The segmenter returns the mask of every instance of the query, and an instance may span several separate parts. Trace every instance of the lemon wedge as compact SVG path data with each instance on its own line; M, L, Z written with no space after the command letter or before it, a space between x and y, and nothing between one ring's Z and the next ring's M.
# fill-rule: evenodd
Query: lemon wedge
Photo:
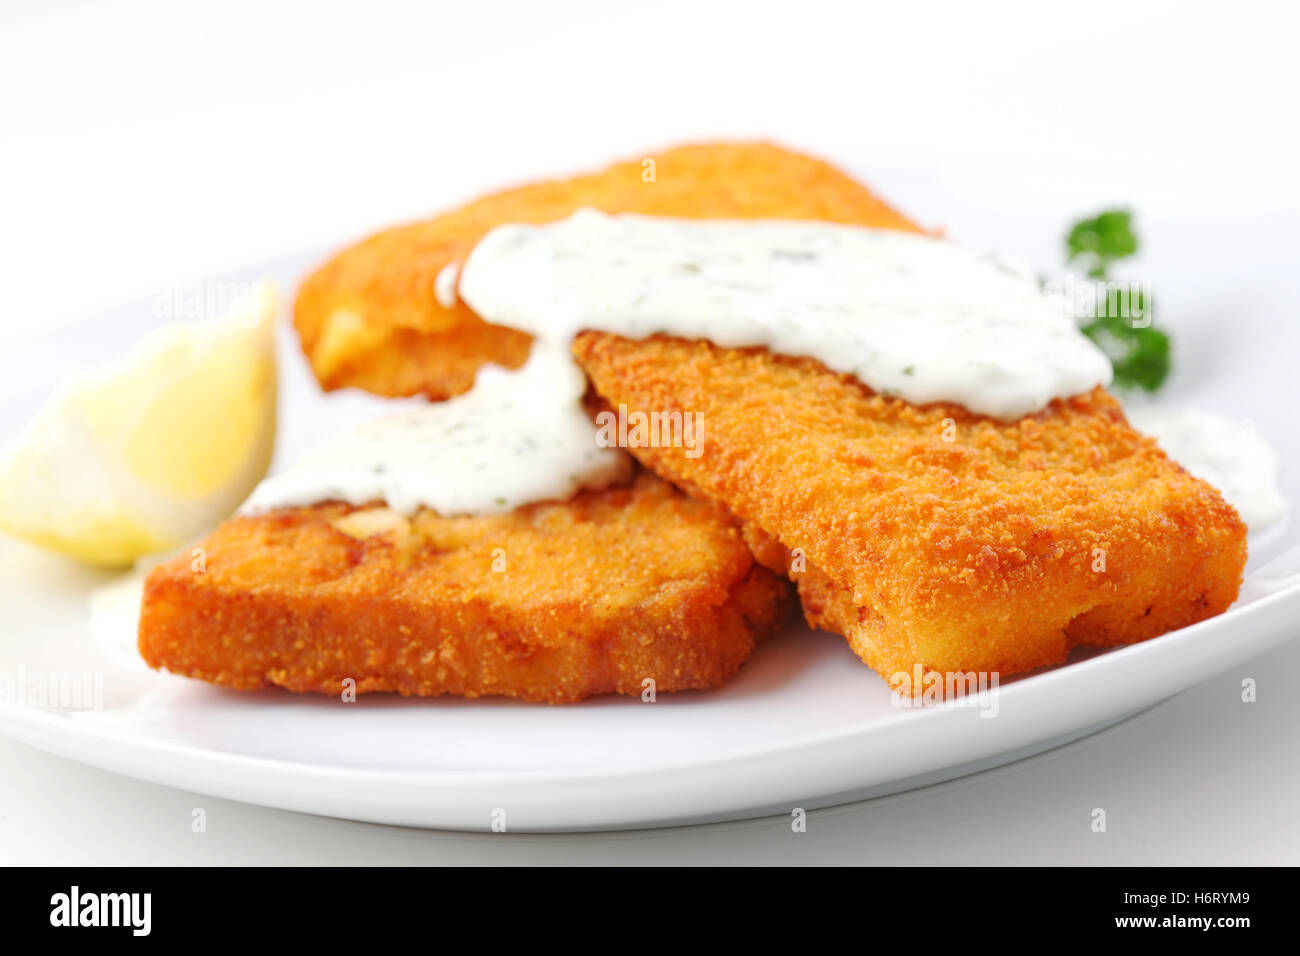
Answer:
M182 545L232 512L265 474L273 451L276 410L276 366L274 346L275 289L268 282L260 283L224 317L207 321L170 323L148 334L122 361L110 367L69 376L0 462L0 529L90 563L107 566L129 565L141 556Z

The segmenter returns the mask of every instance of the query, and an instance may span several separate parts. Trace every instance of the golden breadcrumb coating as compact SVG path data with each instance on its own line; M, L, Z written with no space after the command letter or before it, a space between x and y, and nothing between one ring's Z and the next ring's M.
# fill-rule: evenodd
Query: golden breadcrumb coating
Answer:
M675 449L632 449L645 464L699 496L725 504L741 521L746 539L761 562L795 579L809 622L846 635L858 654L888 679L920 668L1011 674L1062 661L1077 644L1111 645L1146 639L1225 610L1239 590L1246 550L1244 525L1213 488L1190 476L1126 424L1117 402L1099 389L1012 424L971 415L958 406L915 406L885 398L813 361L662 338L639 342L588 332L574 348L603 400L645 411L695 411L704 415L704 455L694 461ZM326 387L356 385L393 396L423 392L438 399L467 389L483 361L517 367L527 355L529 336L485 324L461 304L450 310L438 306L433 281L445 264L462 262L478 238L496 224L555 220L582 206L681 217L798 218L921 231L864 187L822 162L764 144L691 146L657 155L654 183L644 182L642 161L625 162L601 173L492 195L430 222L390 230L342 253L309 279L299 298L296 322L316 374Z
M340 695L350 677L357 692L395 691L408 695L503 695L558 704L604 693L641 694L652 678L656 692L716 687L730 677L750 654L756 640L781 625L788 607L788 584L754 562L734 523L714 506L688 498L652 476L643 473L630 488L582 494L571 501L528 506L504 515L447 518L426 510L408 518L378 505L358 509L337 502L230 519L202 543L205 568L197 571L189 553L157 568L148 577L139 631L139 649L149 665L239 690L275 687Z
M384 231L339 253L304 282L295 301L295 324L317 380L327 389L354 386L389 397L422 394L440 400L470 389L478 367L487 362L513 368L523 364L532 342L528 334L487 324L459 301L451 309L439 304L435 281L446 265L462 263L478 240L493 227L506 223L541 223L558 220L587 205L611 213L626 212L687 218L775 218L821 220L913 230L917 228L861 185L826 163L767 143L690 145L617 164L598 173L534 184L484 197L433 219Z
M601 399L629 410L695 412L702 422L702 452L694 459L679 448L630 448L645 465L701 498L721 502L745 524L748 541L761 561L796 580L808 622L846 635L857 653L886 679L921 668L943 672L988 671L1004 676L1062 661L1075 644L1110 645L1140 641L1219 613L1236 599L1246 558L1246 528L1213 487L1189 474L1127 423L1118 402L1101 388L1015 422L1000 422L945 403L919 407L881 395L813 360L772 355L764 349L720 349L707 342L661 337L637 341L591 331L578 337L573 350Z

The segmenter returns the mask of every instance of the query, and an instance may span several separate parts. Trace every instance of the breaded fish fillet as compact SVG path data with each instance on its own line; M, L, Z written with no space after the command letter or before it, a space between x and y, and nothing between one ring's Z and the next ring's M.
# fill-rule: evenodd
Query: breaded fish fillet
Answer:
M682 410L700 414L705 438L698 458L673 448L629 448L645 465L700 497L722 503L741 520L758 559L796 580L808 622L845 635L859 656L893 684L899 674L917 692L916 671L1013 673L1062 662L1073 645L1114 645L1140 641L1220 613L1237 598L1246 557L1246 529L1237 514L1209 484L1190 475L1126 422L1118 402L1102 389L1054 403L1041 413L1010 423L970 414L961 406L936 404L920 407L874 393L854 378L833 373L816 361L665 337L636 341L599 333L583 333L573 349L599 397L634 411Z
M746 538L763 563L796 579L809 622L846 635L861 657L888 679L922 669L1010 674L1061 661L1076 644L1110 645L1141 640L1221 612L1236 598L1245 559L1245 529L1237 515L1208 484L1193 478L1127 425L1117 403L1102 390L1065 401L1022 421L1002 424L944 404L920 408L884 398L810 360L663 338L637 342L589 332L574 347L602 400L642 411L695 411L704 417L704 454L692 460L680 449L631 449L648 466L697 495L726 505L742 522ZM493 195L431 222L388 231L340 255L307 281L295 322L317 373L326 386L357 385L390 394L448 395L466 389L483 361L516 366L526 355L528 336L484 324L462 305L438 307L433 282L445 264L463 261L475 241L496 224L555 220L582 206L680 217L803 218L921 231L869 191L824 163L766 145L695 146L659 155L655 183L643 183L641 162L627 163L596 175Z
M651 678L657 691L716 687L730 677L749 655L757 639L781 624L788 606L788 584L755 563L734 523L712 505L690 499L645 473L631 487L581 495L569 502L532 505L504 515L447 518L425 510L408 519L379 505L359 509L335 503L231 519L202 543L204 563L200 571L185 553L148 576L139 633L139 649L149 665L239 690L269 687L341 695L349 678L358 692L395 691L409 695L506 695L533 701L565 702L605 693L641 694Z
M822 161L767 144L691 145L617 164L601 172L560 181L538 183L484 197L431 220L387 230L341 252L306 280L297 295L294 322L316 377L325 388L356 387L388 397L424 394L438 400L469 390L480 365L489 362L511 368L522 365L532 340L526 333L487 324L461 302L447 307L439 302L437 279L444 268L462 263L478 240L493 227L508 222L542 223L562 219L585 205L605 211L690 218L776 218L822 220L920 231L860 184Z

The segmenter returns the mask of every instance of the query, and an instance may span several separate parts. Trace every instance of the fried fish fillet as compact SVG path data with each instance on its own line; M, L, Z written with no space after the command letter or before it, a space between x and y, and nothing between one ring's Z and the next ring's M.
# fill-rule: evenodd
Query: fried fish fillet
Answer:
M139 649L149 665L239 690L276 686L299 692L342 694L351 678L357 692L394 691L409 695L503 695L558 704L604 693L642 694L651 679L656 691L708 688L723 684L747 658L758 639L782 623L788 604L788 583L755 563L735 524L713 505L690 499L645 472L629 488L585 493L568 502L527 506L505 515L446 518L425 510L408 518L379 505L356 508L336 503L233 518L204 540L201 566L185 553L149 574L139 629Z
M608 692L641 693L647 676L662 690L718 686L742 663L756 640L781 622L790 595L787 582L753 562L734 523L721 509L691 501L648 475L630 492L613 491L484 518L447 518L426 511L409 522L379 506L354 511L336 503L232 520L204 542L208 570L195 574L184 557L156 570L149 579L140 627L140 650L151 665L228 686L337 693L348 676L360 691L390 690L410 694L507 695L554 703ZM463 304L440 303L437 276L458 264L486 231L503 221L560 219L582 206L686 216L797 216L857 219L892 214L868 192L821 162L762 144L681 148L561 183L543 183L488 197L434 220L387 231L343 252L306 280L296 297L295 322L305 352L323 388L356 387L381 395L444 398L467 391L482 363L518 367L532 346L530 335L483 322ZM500 549L510 571L488 573L492 550Z
M1141 641L1223 612L1237 597L1246 558L1246 529L1237 514L1209 484L1192 476L1128 424L1117 401L1102 389L1061 401L1017 422L1002 422L944 403L918 407L880 394L816 361L665 337L636 341L590 331L579 336L573 349L599 397L634 411L681 410L699 414L705 439L697 458L673 448L629 448L648 467L701 498L722 503L741 521L758 559L796 581L808 622L845 635L861 658L892 683L920 692L918 673L984 671L1004 676L1063 661L1075 645L1109 646Z
M883 397L813 361L666 338L636 342L592 331L579 338L574 351L604 402L647 412L695 411L704 416L705 454L692 460L680 449L631 449L647 466L698 496L723 504L738 518L759 561L795 579L809 622L845 635L862 658L889 680L918 671L1015 673L1062 661L1075 644L1112 645L1142 640L1226 610L1239 589L1246 552L1244 525L1212 487L1190 476L1126 423L1117 402L1103 391L1056 402L1040 414L1010 424L972 415L957 405L912 406ZM327 387L355 385L387 394L450 395L468 388L483 361L515 366L527 355L528 336L483 323L464 306L438 306L433 280L446 264L462 262L477 239L496 224L557 220L580 206L682 217L816 219L921 232L860 184L821 162L764 144L685 147L658 157L655 183L642 182L642 163L629 162L593 176L531 186L491 196L432 221L383 233L340 255L306 282L295 320L317 375Z
M774 218L819 220L921 231L867 189L825 162L766 143L692 145L613 165L600 173L530 185L484 197L433 219L384 231L338 254L305 281L296 298L294 322L315 375L324 388L356 387L388 397L424 394L439 400L469 390L478 367L487 362L511 368L520 366L528 355L532 337L522 332L485 323L461 302L446 306L439 301L438 277L445 268L459 266L486 231L507 222L542 223L562 219L581 207L683 218Z

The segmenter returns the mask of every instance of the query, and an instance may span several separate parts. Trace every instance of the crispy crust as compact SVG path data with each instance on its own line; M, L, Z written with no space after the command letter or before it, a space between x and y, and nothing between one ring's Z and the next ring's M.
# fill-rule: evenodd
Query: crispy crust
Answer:
M882 397L812 361L662 338L639 343L591 332L577 340L576 353L604 399L646 411L685 410L704 414L706 453L694 461L671 449L633 449L645 464L701 497L725 504L741 521L746 539L763 564L795 579L809 623L844 634L863 659L888 678L918 666L941 671L987 670L1007 675L1059 662L1078 644L1111 645L1142 640L1223 611L1237 596L1246 554L1244 525L1216 491L1188 474L1127 425L1116 401L1099 389L1016 423L999 423L944 404L917 408ZM341 254L306 282L295 320L318 377L327 388L356 384L384 394L444 397L467 389L484 360L515 367L526 357L529 340L523 333L486 325L461 304L451 311L437 306L432 280L445 264L462 261L479 237L495 224L559 219L580 206L672 216L803 218L921 231L867 190L828 165L766 144L692 146L658 155L655 184L644 183L639 159L596 174L499 193L429 222L387 231ZM955 441L943 441L943 420L952 419Z
M882 396L814 361L664 337L635 341L600 333L583 333L573 349L601 398L634 411L681 410L701 414L704 436L701 456L688 459L682 449L630 448L645 465L700 497L723 503L741 520L758 559L796 580L808 622L846 635L858 655L887 679L914 669L1014 673L1061 662L1075 644L1112 645L1140 641L1222 612L1237 598L1246 557L1246 529L1237 514L1210 485L1190 475L1126 422L1119 405L1104 389L1053 404L1041 413L1009 424L973 414L956 405L915 406ZM802 572L792 567L794 548L802 555Z
M358 692L395 691L408 695L503 695L558 704L604 693L642 694L644 679L653 678L657 691L710 688L724 683L748 657L756 641L782 623L789 605L788 584L754 562L735 525L716 507L690 499L646 473L629 488L581 495L569 502L529 506L505 515L446 518L425 510L408 520L378 505L359 509L336 503L229 520L203 542L206 570L195 572L189 553L153 570L147 581L139 634L140 653L151 666L241 690L276 687L338 695L350 677Z
M826 163L767 143L689 145L653 155L655 180L647 182L643 157L617 164L598 173L530 185L487 196L432 220L386 230L338 254L304 282L295 304L295 324L316 377L327 390L352 386L389 397L423 394L438 400L466 391L484 362L517 368L526 359L532 338L521 332L487 324L461 302L449 309L438 303L434 280L446 265L463 262L477 241L491 228L510 221L538 223L558 220L587 205L606 211L694 218L774 218L823 220L920 231L914 225L858 183Z

